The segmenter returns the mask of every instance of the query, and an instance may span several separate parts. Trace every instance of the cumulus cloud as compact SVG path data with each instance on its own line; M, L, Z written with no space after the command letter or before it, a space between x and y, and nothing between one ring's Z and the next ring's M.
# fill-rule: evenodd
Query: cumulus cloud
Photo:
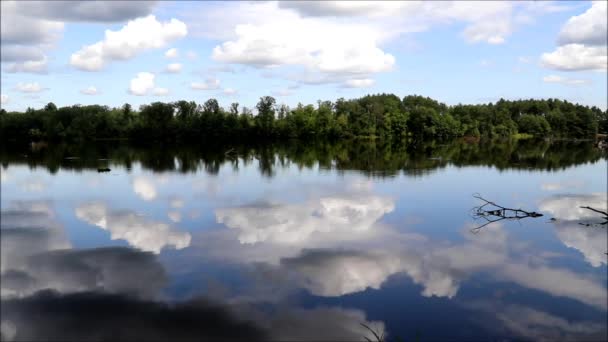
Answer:
M346 81L343 85L344 87L349 88L365 88L373 86L376 82L372 79L351 79Z
M78 218L88 223L109 231L112 239L124 239L132 246L142 250L156 253L160 253L161 249L167 246L172 246L177 249L181 249L189 246L191 238L190 234L185 232L177 231L167 224L153 221L147 219L143 216L129 211L111 211L104 204L98 203L91 203L77 207L75 213Z
M261 67L273 67L285 65L299 65L312 72L343 74L357 74L382 72L391 70L395 62L395 57L379 48L382 31L365 25L341 24L332 21L301 17L295 13L278 9L276 4L265 4L258 7L271 12L280 11L281 15L270 21L258 22L251 24L237 24L234 29L236 37L215 47L212 56L217 61Z
M26 83L20 82L16 84L15 90L25 93L38 93L48 89L41 86L38 82L36 82Z
M606 193L595 193L597 194L579 195L556 195L542 200L539 207L543 210L552 213L556 219L554 223L558 238L568 247L578 250L584 257L587 262L595 267L600 267L602 263L607 264L607 257L605 253L608 248L606 244L608 237L608 232L600 227L583 227L578 223L592 223L602 221L602 217L598 214L588 209L581 208L581 206L587 206L601 210L607 210L608 199Z
M124 247L109 247L83 250L74 250L68 249L43 252L29 256L25 264L18 268L12 268L1 276L5 296L16 296L20 297L32 294L43 289L52 289L61 293L68 293L97 290L112 293L128 293L142 297L151 297L157 294L166 282L164 270L152 253L147 253Z
M48 60L46 56L42 56L41 60L27 60L23 62L19 62L10 64L5 70L6 72L11 73L17 73L21 72L26 73L31 73L44 74L48 72Z
M133 189L136 194L141 198L146 201L150 201L156 199L157 195L156 187L153 182L148 178L139 176L135 176L133 183Z
M352 16L389 16L393 15L398 11L415 5L409 4L406 2L384 1L280 1L278 7L294 10L304 16L320 17L329 16L333 17Z
M81 93L85 95L95 95L99 94L99 92L95 86L90 86L84 89L81 89L80 92Z
M608 241L608 230L600 228L588 227L584 229L576 222L564 221L555 222L555 227L558 238L568 247L578 250L584 257L588 263L595 267L599 267L603 264L607 264L608 262L606 253L608 249L606 242Z
M301 204L282 204L220 209L216 209L216 218L219 223L223 223L228 227L239 231L239 242L247 244L268 241L287 244L301 242L309 238L310 234L317 233L343 231L356 232L368 230L379 219L385 214L390 212L395 208L392 200L381 197L369 195L370 196L334 197L327 197Z
M608 63L607 50L606 46L588 46L581 44L569 44L558 47L554 52L548 53L543 53L541 57L541 62L544 67L565 71L577 71L590 70L605 71Z
M543 211L550 212L556 219L570 220L572 221L597 218L598 214L586 209L580 207L585 206L589 206L601 210L605 210L608 202L607 193L595 193L593 194L581 194L577 195L571 194L561 194L549 197L542 200L539 205L539 208Z
M0 97L0 103L3 104L8 104L9 102L9 96L4 94L1 94Z
M44 1L1 1L1 8L1 58L2 62L13 62L4 71L13 72L47 73L47 60L46 51L52 49L63 32L64 22L82 21L91 22L116 22L145 15L149 13L156 4L152 1L115 2L114 1L100 2Z
M177 49L175 48L171 48L166 51L164 55L167 58L177 58L179 54Z
M109 61L130 59L142 52L148 50L162 48L174 41L187 35L187 29L184 23L176 19L172 19L167 22L159 22L154 15L149 16L129 21L124 27L117 31L106 30L104 40L98 42L91 45L85 46L80 50L71 55L70 60L70 64L79 69L87 71L97 71L102 70Z
M36 254L49 251L70 248L71 246L61 226L56 222L54 212L49 202L39 201L26 201L24 202L10 202L8 208L2 211L2 219L0 223L0 232L1 236L0 243L0 274L12 270L20 270L24 268L29 257Z
M562 268L552 268L544 266L537 267L521 264L510 264L501 269L503 276L513 281L526 287L540 290L556 296L562 296L576 299L588 305L606 310L608 306L608 294L604 286L595 280Z
M153 73L145 72L139 72L135 78L131 79L129 89L129 94L140 96L147 95L154 89L155 85L155 76Z
M220 84L220 80L216 78L209 78L203 82L191 82L190 87L191 89L196 90L215 90L219 88Z
M398 255L384 253L336 250L309 250L296 257L281 259L281 266L297 274L303 278L302 284L314 295L323 296L337 296L362 291L368 288L379 289L382 283L391 275L403 270L402 262Z
M604 1L595 1L587 11L580 15L571 17L563 26L558 38L558 47L555 51L541 54L541 62L544 67L564 71L581 71L585 70L606 71L608 67L608 47L606 44L608 38L607 27L607 3Z
M45 64L46 58L44 51L48 50L60 37L64 27L63 23L34 16L30 16L22 11L22 7L28 2L6 1L2 1L0 11L1 15L0 26L1 43L2 47L1 52L1 56L2 62L16 62L9 68L16 72L35 69L40 71L41 65Z
M150 13L156 5L157 1L101 2L81 2L75 3L71 1L38 1L34 2L19 2L17 8L22 15L62 21L75 22L119 22L133 18L144 16Z
M608 37L608 33L607 14L608 10L606 1L594 1L589 9L582 14L570 18L561 29L558 38L558 43L561 45L573 44L600 45L606 45Z
M165 70L169 73L177 73L181 72L182 68L182 64L178 63L170 63L172 64L168 64Z

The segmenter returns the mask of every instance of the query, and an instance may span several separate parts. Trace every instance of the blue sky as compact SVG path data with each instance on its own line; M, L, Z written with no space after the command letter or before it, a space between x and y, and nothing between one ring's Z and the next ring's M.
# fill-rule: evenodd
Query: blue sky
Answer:
M8 110L23 110L29 106L39 108L51 100L60 106L79 103L119 106L126 102L135 106L156 101L194 100L201 103L214 96L226 108L232 101L251 108L261 96L270 95L289 105L356 97L370 93L387 92L399 95L418 94L432 97L449 104L491 102L503 97L507 99L556 97L606 109L607 94L606 2L415 2L315 2L311 1L267 2L71 2L55 1L38 3L2 1L2 50L1 81L2 107ZM176 49L177 55L170 58L165 55L169 49ZM173 72L166 71L170 63Z

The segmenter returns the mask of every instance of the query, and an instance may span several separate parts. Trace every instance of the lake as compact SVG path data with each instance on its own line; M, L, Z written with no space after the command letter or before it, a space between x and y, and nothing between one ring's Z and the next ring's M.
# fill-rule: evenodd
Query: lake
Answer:
M162 340L170 339L321 340L362 341L499 340L606 340L608 319L607 230L601 215L581 205L606 212L607 157L590 142L553 142L525 140L505 143L457 142L396 145L359 141L335 143L306 142L247 146L205 146L196 148L160 145L140 147L115 142L0 149L2 190L1 253L1 335L8 340L56 339L69 340L99 339ZM544 216L498 220L476 230L498 216L475 210L484 204L475 194L504 207L536 212Z

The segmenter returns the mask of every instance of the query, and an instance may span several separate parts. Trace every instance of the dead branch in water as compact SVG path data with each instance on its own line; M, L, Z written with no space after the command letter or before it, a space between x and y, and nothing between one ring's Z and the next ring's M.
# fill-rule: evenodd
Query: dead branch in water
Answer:
M493 202L485 199L479 194L474 194L473 197L485 202L485 203L472 209L472 216L475 220L482 219L486 221L483 225L471 229L471 232L476 233L484 227L492 223L504 220L520 220L524 218L530 217L534 218L543 216L544 215L533 211L529 212L522 209L516 209L504 207Z
M580 208L587 209L600 214L603 215L604 222L596 223L579 223L580 225L587 226L597 225L600 226L604 225L608 225L608 212L603 211L587 206L580 206Z

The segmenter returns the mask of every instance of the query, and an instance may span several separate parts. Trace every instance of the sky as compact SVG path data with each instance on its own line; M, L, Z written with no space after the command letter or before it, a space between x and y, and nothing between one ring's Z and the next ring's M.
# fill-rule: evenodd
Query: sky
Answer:
M428 96L448 104L494 102L499 99L558 98L607 109L607 2L565 1L506 2L328 1L191 2L117 1L3 1L1 5L1 106L8 111L39 108L52 101L58 106L96 104L118 107L127 102L136 107L156 101L192 100L200 103L215 97L226 109L233 101L252 109L261 96L269 95L290 106L340 98L353 98L372 93L393 93L401 97L413 94Z

